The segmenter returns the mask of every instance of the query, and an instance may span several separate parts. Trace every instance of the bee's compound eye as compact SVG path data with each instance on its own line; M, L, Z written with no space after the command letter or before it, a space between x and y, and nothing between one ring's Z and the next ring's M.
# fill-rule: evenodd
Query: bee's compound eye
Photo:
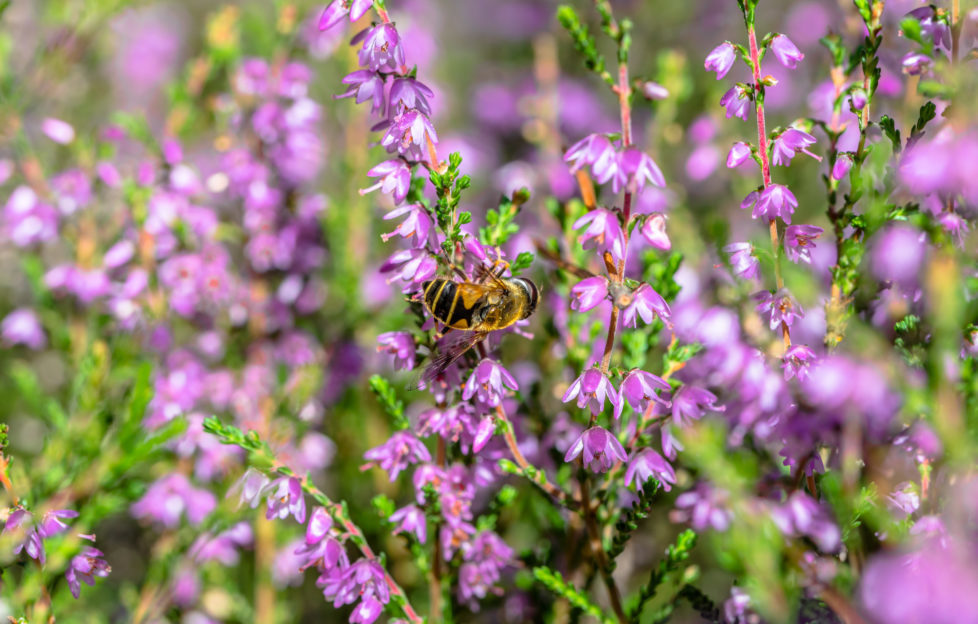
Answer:
M535 284L530 280L523 278L517 278L517 280L525 290L528 298L528 305L521 317L521 319L527 319L535 310L539 296L539 292Z

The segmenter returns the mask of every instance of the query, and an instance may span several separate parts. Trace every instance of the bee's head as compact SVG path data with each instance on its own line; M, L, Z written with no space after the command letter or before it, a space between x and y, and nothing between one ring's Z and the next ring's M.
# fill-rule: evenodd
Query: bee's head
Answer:
M527 297L527 305L521 316L521 320L525 319L532 315L536 308L539 296L539 292L535 284L530 280L523 278L515 278L513 281L517 283L524 291Z

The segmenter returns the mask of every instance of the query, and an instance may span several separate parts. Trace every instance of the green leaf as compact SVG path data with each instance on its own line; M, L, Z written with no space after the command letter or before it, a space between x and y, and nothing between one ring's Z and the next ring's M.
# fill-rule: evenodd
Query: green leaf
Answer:
M587 27L581 22L580 18L574 9L567 5L561 5L557 11L557 19L571 37L574 46L578 53L582 55L586 67L590 70L600 74L605 70L604 58L598 53L594 38Z
M524 251L519 253L514 261L510 264L510 269L514 275L517 275L524 270L530 267L535 257L533 253Z
M913 17L907 17L900 22L900 29L904 37L909 40L923 45L920 21Z
M893 147L894 153L898 155L902 147L900 131L896 129L894 120L887 115L883 115L880 120L879 125L883 132L890 141Z
M375 374L369 380L369 384L372 391L375 395L386 413L392 420L395 427L399 430L404 430L409 428L410 424L404 413L404 405L402 401L397 398L396 392L388 380L379 375Z
M555 594L564 598L574 607L596 618L601 622L609 624L614 621L606 617L598 606L591 602L590 598L579 590L572 584L564 580L560 572L544 566L533 567L533 577Z

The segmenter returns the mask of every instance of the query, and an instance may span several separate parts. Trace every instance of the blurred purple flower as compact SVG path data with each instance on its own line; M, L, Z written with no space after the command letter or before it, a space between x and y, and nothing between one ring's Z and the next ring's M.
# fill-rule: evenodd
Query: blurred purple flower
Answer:
M736 50L730 42L724 42L712 50L708 55L705 60L704 66L707 71L715 71L717 80L722 79L729 71L733 65L736 59Z
M694 529L700 531L710 528L719 531L725 531L730 525L733 515L727 506L728 495L725 491L712 487L705 483L699 483L694 489L679 495L676 500L676 509L671 516L674 521L689 522Z
M280 520L292 515L298 523L303 524L306 518L306 508L304 495L300 481L296 478L283 476L271 482L265 489L267 500L266 518L271 519L276 517Z
M627 461L627 456L623 447L614 435L602 427L594 426L584 431L571 446L565 454L564 461L569 463L575 460L578 456L582 456L582 463L593 472L597 473L609 471L615 463Z
M214 495L207 490L194 488L186 476L179 474L172 474L160 478L149 487L143 497L131 505L130 511L134 517L153 521L169 529L177 527L182 516L186 514L188 522L192 525L197 525L216 507L217 501Z
M377 340L378 343L377 350L391 354L393 357L394 366L395 370L409 370L413 369L415 365L416 347L414 339L410 333L404 332L389 332L378 335Z
M645 448L634 455L630 461L625 473L624 482L627 487L634 481L638 489L642 489L643 485L651 478L655 478L665 491L670 491L672 484L676 484L676 476L675 471L669 462L653 449Z
M597 368L589 368L582 373L568 388L562 398L562 402L566 403L576 398L576 403L579 408L589 407L593 416L597 416L603 411L606 398L610 401L614 408L614 415L616 419L620 416L622 406L618 393L606 375Z
M894 223L884 228L875 235L871 244L870 257L870 267L874 275L882 281L892 281L905 288L911 288L917 283L926 253L925 235L914 227L906 224Z
M839 529L831 518L830 513L817 502L805 493L799 490L792 493L783 504L775 506L771 511L771 518L785 536L793 537L804 536L811 538L817 545L821 551L828 553L834 552L839 548L841 541L841 534Z
M75 129L68 123L62 120L54 118L45 118L41 124L41 130L50 140L63 145L67 145L74 141L75 137Z
M427 521L424 511L414 505L409 505L395 511L389 518L389 522L396 525L393 531L393 534L404 532L412 533L422 545L426 542L427 532Z
M754 279L758 277L759 271L759 261L753 254L753 246L747 242L739 242L730 244L724 247L723 251L730 254L730 261L734 274L738 277L745 280Z
M608 280L602 276L594 276L582 280L576 284L571 289L571 309L580 312L586 312L592 309L601 303L607 298L608 292Z
M927 54L912 52L905 55L901 62L903 72L912 76L920 75L926 72L930 67L932 60Z
M671 409L673 422L681 428L689 427L695 420L699 420L706 411L724 411L725 407L716 405L717 396L707 390L687 384L682 386L673 396Z
M770 43L770 49L780 63L789 69L796 69L797 63L803 59L804 55L787 36L779 33L774 36Z
M784 246L786 256L793 262L797 263L800 261L811 264L812 260L811 251L816 247L814 240L820 236L824 231L821 227L810 225L790 225L785 230Z
M762 316L768 316L769 326L772 331L777 330L782 323L789 327L798 319L804 317L804 311L787 289L782 289L773 294L767 290L760 291L751 297L758 302L756 309Z
M431 461L431 457L427 448L412 434L406 431L400 431L395 433L381 445L365 452L364 457L369 460L367 466L375 464L390 474L389 479L393 482L401 471L411 464Z
M791 346L785 353L783 357L782 367L784 371L784 379L788 380L796 376L800 379L807 378L809 367L816 356L809 346L796 344Z
M98 549L88 546L84 546L79 554L72 558L66 571L65 576L71 593L76 600L80 594L80 581L94 587L96 577L107 577L111 571L111 567L104 559L103 553Z
M0 334L5 342L10 345L21 344L33 350L43 349L47 343L46 336L36 313L31 308L18 308L9 313L0 324Z
M6 236L18 247L24 247L53 240L58 234L58 213L52 206L41 201L30 187L20 186L15 189L6 202L3 212L3 230Z

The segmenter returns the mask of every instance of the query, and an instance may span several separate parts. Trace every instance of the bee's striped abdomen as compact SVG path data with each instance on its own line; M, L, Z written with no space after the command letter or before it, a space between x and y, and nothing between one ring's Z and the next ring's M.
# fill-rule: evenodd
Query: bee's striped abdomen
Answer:
M463 299L460 295L458 285L455 281L439 279L423 283L424 291L423 297L425 305L429 311L438 321L447 326L457 329L468 329L471 323L472 309L465 307Z

